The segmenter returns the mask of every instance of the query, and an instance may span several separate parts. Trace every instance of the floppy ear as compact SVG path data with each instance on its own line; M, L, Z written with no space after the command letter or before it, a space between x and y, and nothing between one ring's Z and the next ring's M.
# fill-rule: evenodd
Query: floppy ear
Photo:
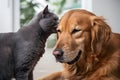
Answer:
M109 26L110 25L105 24L107 23L103 21L105 20L101 17L93 16L91 18L90 16L91 22L91 27L92 25L91 32L92 39L91 42L91 47L93 52L98 54L102 51L102 47L103 49L105 45L108 41L110 37L111 30Z

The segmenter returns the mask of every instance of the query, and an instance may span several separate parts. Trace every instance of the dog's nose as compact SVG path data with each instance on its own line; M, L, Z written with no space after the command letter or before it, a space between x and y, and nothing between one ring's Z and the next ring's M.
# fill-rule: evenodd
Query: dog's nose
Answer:
M62 57L64 53L62 49L57 49L53 51L53 55L57 58L58 58L58 59Z

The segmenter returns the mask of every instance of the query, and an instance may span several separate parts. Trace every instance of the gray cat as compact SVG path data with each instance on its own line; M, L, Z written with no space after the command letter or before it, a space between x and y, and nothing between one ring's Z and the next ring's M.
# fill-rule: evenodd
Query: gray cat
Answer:
M0 80L12 80L10 79L15 78L17 80L33 80L33 70L37 62L43 54L45 50L44 49L46 40L49 36L51 34L56 32L56 27L58 19L58 18L55 14L48 11L48 6L46 6L46 8L33 18L30 22L30 23L21 28L18 32L12 33L1 33L0 36Z

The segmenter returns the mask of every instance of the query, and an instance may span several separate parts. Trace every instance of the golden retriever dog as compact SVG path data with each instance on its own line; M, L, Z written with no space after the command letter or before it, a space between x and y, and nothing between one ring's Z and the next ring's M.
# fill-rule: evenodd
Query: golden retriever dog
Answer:
M64 67L63 71L54 73L46 77L41 78L40 80L120 80L120 34L112 32L110 26L106 23L102 17L99 17L92 13L88 11L84 10L74 9L76 10L71 10L65 13L61 19L60 21L57 29L58 39L56 43L55 48L53 52L54 57L55 55L56 60L62 63Z

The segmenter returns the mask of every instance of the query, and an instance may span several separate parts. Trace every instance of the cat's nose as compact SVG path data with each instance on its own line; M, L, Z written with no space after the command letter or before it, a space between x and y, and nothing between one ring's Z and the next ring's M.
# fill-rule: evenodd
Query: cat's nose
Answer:
M54 15L54 20L58 21L59 19L60 18L56 15Z
M55 19L56 21L60 19L58 18L57 16Z
M56 17L55 16L54 21L56 21L57 24L59 20L59 19L60 18Z

